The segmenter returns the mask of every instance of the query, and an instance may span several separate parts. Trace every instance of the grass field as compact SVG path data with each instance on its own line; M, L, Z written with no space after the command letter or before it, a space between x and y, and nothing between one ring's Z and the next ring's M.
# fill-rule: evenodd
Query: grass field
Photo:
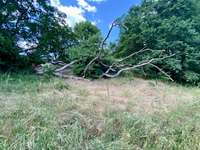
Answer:
M152 149L175 150L181 149L190 150L200 149L200 89L196 87L184 87L179 85L159 82L159 81L136 79L130 79L123 78L108 80L89 81L67 80L55 78L46 78L33 75L11 75L5 74L0 76L0 149L22 150L29 149L39 150L44 149L90 150L139 150L143 149L150 150Z

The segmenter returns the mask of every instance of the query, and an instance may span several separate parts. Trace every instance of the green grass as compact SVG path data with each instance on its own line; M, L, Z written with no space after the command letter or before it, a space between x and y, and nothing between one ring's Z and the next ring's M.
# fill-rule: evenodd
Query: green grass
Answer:
M108 110L104 112L102 116L95 113L95 111L91 109L86 111L79 107L85 102L77 98L72 100L69 96L69 92L73 91L73 88L64 80L56 78L45 79L45 78L32 75L11 75L5 74L0 76L0 149L17 149L35 149L33 150L48 149L91 150L110 150L159 149L175 150L178 149L200 149L200 103L198 99L196 99L192 102L182 105L175 110L168 113L158 114L143 116L137 115L132 112ZM194 94L198 93L198 88L190 88L191 92L195 91ZM80 92L81 95L85 95L86 92ZM177 85L174 89L178 89Z

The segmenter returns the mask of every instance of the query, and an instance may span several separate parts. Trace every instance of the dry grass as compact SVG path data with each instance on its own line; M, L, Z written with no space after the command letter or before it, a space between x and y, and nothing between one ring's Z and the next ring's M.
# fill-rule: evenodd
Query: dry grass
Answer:
M84 102L81 105L81 107L91 108L91 104L93 108L98 113L104 112L108 109L114 109L122 111L127 111L142 114L148 114L168 112L184 103L192 102L195 99L199 98L200 90L194 94L193 89L188 88L175 85L174 86L160 82L152 81L145 80L137 78L133 80L129 80L122 78L123 79L101 80L92 81L78 80L68 80L68 82L73 89L69 92L72 99L75 98L81 99Z
M200 90L199 88L184 87L176 85L165 84L161 82L152 81L148 81L140 79L129 80L125 78L119 79L90 81L66 80L55 78L47 79L40 77L29 75L0 75L0 149L35 149L46 149L93 150L104 149L108 150L141 149L198 149L200 146L200 118L199 114L200 106L199 100Z

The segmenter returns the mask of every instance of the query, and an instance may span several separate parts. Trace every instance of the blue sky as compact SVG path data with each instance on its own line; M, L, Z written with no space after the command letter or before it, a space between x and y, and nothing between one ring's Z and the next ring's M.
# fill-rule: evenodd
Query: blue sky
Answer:
M61 11L67 14L68 15L67 22L72 28L76 23L88 20L97 25L101 30L103 35L105 35L109 27L109 26L112 22L114 20L118 17L119 17L128 11L131 6L136 5L140 3L140 0L51 0L52 5L56 7ZM115 29L112 34L110 41L113 41L117 39L118 35L118 29Z

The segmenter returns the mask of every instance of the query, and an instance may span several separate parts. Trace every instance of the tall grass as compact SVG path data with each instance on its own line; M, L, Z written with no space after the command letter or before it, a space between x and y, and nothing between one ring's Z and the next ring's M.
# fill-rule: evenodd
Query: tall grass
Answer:
M164 114L148 116L139 116L133 113L108 110L109 111L104 112L103 117L97 114L82 112L79 107L82 103L78 100L71 100L67 94L72 88L63 80L55 78L46 79L32 75L0 75L0 149L23 149L35 149L33 150L48 149L91 150L110 150L159 149L157 150L164 149L200 149L200 104L197 100L190 104L185 105L178 108L175 111Z

